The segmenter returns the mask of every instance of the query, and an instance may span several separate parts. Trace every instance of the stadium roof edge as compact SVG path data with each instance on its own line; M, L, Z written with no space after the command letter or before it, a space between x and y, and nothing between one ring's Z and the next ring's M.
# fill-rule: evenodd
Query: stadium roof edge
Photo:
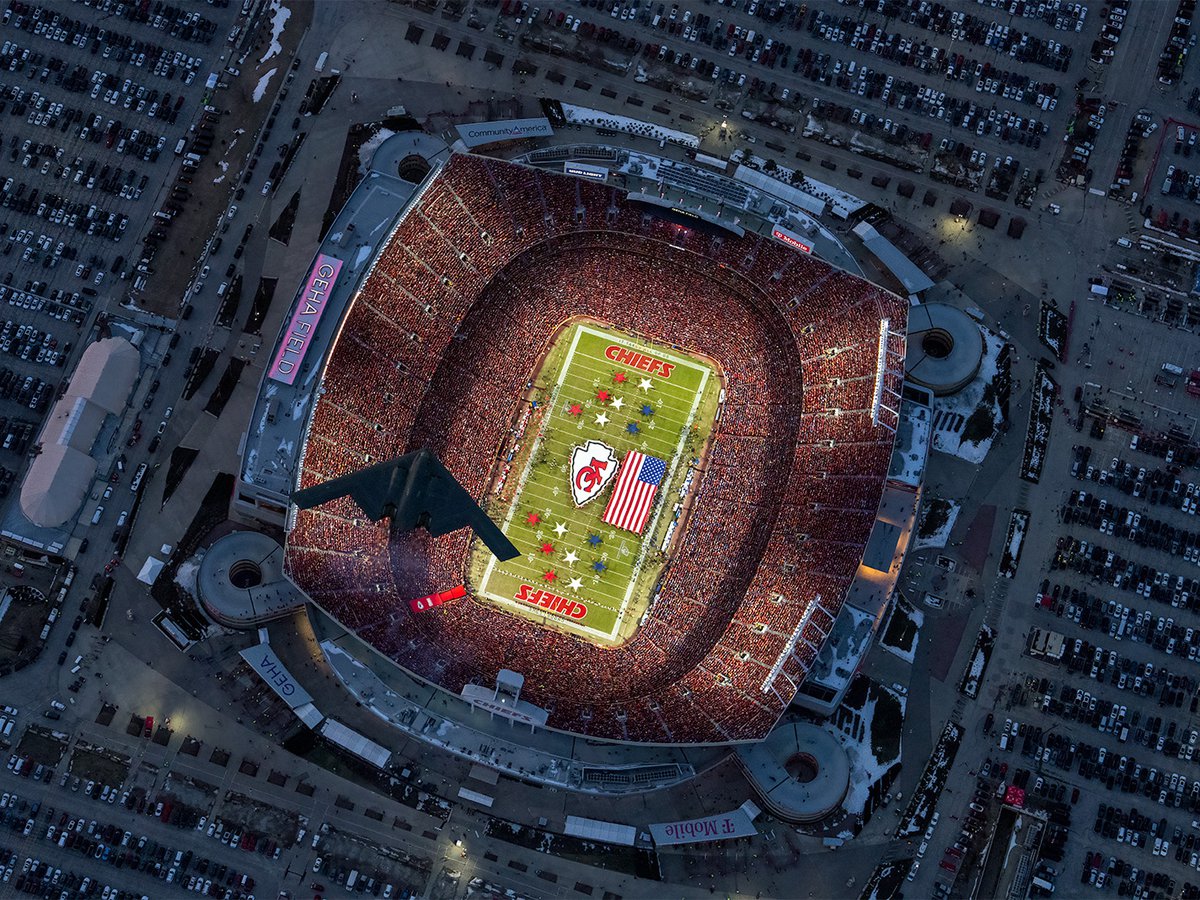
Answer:
M401 160L417 152L431 161L431 171L422 184L429 184L450 156L445 144L426 135L399 133L383 142L372 157L370 172L354 190L315 249L308 271L322 254L342 261L343 267L325 302L325 309L309 339L308 352L293 385L272 378L270 368L264 371L243 444L239 482L234 508L252 517L281 523L299 464L298 449L306 428L313 392L348 305L373 266L379 248L385 245L421 188L383 169L395 170ZM271 347L273 357L283 340L291 318L306 292L307 280L298 279L295 293Z

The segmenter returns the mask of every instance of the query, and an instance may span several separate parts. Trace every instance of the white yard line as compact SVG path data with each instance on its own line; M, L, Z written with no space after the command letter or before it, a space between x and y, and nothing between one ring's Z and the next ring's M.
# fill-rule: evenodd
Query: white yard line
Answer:
M504 522L502 530L506 533L516 512L517 506L517 499L524 489L525 483L537 454L537 449L541 442L544 431L544 427L537 434L519 480L517 489L510 504L510 508ZM581 331L577 330L573 338L563 365L560 370L560 380L556 387L551 399L550 411L552 412L559 392L562 386L562 376L567 372L577 347ZM496 557L490 554L485 573L480 585L480 592L494 599L493 595L487 593L486 587L496 563Z
M660 501L642 543L641 552L634 568L634 575L628 586L618 614L618 624L623 620L647 553L647 549L651 544L649 537L654 535L659 520L668 503L665 499L671 495L667 493L668 485L673 488L684 444L688 435L688 426L693 420L707 384L709 370L704 368L701 372L701 381L695 392L692 405L684 428L681 432L672 461L670 472L659 487L658 496Z

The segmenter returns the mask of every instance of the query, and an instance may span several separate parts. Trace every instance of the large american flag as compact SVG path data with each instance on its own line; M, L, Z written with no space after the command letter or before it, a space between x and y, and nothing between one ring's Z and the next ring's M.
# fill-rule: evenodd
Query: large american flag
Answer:
M665 464L663 460L631 450L623 461L616 486L602 517L603 521L614 526L640 534L645 526L655 496L665 474Z

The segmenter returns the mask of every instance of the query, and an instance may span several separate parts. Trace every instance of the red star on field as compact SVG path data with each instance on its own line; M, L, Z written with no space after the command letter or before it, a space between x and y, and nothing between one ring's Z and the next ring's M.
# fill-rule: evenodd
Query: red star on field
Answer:
M582 407L578 404L571 404L568 410L569 414L573 416L579 416L582 412Z
M558 578L557 574L552 570L545 572L543 578L548 582L552 582Z
M541 551L545 554L551 554L554 552L554 548L552 544L548 543L544 543L541 547Z
M527 518L527 524L533 525L537 525L540 521L540 517L535 513L530 513Z
M602 402L607 402L610 398L611 395L605 390L602 389L597 392L597 399Z
M624 383L627 379L626 373L618 371L614 374L613 378L614 382L619 383Z

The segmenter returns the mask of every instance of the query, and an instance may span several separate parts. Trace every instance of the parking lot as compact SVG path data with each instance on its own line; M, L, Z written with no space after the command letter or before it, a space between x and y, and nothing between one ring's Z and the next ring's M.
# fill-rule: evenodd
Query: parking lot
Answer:
M408 897L420 889L430 869L429 859L320 822L309 831L308 817L231 791L220 792L214 784L141 766L125 754L35 724L20 732L0 778L0 882L21 893L66 892L71 896L137 897L193 892L199 895L239 900L253 896L257 878L280 878L278 863L286 852L304 867L297 875L302 885L319 892L326 890L322 880L377 897ZM135 716L127 731L137 739L166 744L173 740L170 730L150 717ZM290 780L287 773L271 772L269 781L281 788ZM179 752L194 757L200 745L188 740ZM391 826L411 832L412 826L397 817ZM20 712L8 707L4 719L16 722ZM367 815L382 824L382 813L366 810ZM254 775L243 760L241 774Z
M62 6L10 2L0 14L0 156L5 162L0 202L6 210L0 229L0 484L0 493L7 493L48 408L79 351L90 336L96 314L124 302L138 272L149 223L162 202L168 177L179 166L177 147L202 112L206 75L216 67L239 7L223 2L192 10L159 1L136 5L99 0Z
M626 98L605 86L603 96L637 108L652 103L656 113L673 112L643 90L661 90L738 116L721 124L720 138L735 146L761 132L744 123L859 149L865 156L1021 207L1032 207L1036 188L1053 174L1058 137L1075 111L1075 91L1086 62L1086 48L1107 24L1084 4L1057 2L957 7L891 0L832 9L801 4L729 4L699 11L675 4L585 3L580 10L504 2L489 35L519 44L513 70L566 86L562 62L536 57L540 53L580 60L602 53L606 75L633 76ZM487 34L491 12L475 9L465 24ZM436 28L431 46L450 46L445 23ZM766 150L791 155L791 149L768 136ZM490 48L487 55L493 65L509 64L510 58ZM474 58L473 41L463 37L458 54ZM806 162L817 156L804 142L795 155ZM573 88L590 92L592 82L576 78ZM697 120L690 112L677 116L683 123ZM410 40L421 44L423 36L410 31Z
M197 894L234 900L252 896L255 877L237 865L228 852L212 852L213 857L190 850L191 834L169 834L162 825L170 818L169 804L150 804L149 814L140 820L158 823L153 827L139 824L132 802L119 824L109 806L115 801L116 789L102 791L95 789L93 801L68 801L80 811L67 811L31 797L42 795L15 791L0 794L0 833L8 832L7 838L0 837L0 879L17 892L68 891L71 896L133 897L158 891L168 893L190 891ZM79 791L79 778L75 778L72 790ZM43 768L40 764L35 770L40 778ZM150 887L154 879L162 883L157 887Z
M1159 409L1183 391L1165 382L1159 363L1183 337L1171 338L1168 323L1148 319L1128 321L1121 341L1131 346L1155 346L1156 353L1133 355L1124 373L1105 366L1084 376L1098 380L1062 403L1069 416L1059 416L1057 467L1044 475L1040 527L1009 600L1005 621L1020 658L1000 657L985 703L965 742L983 749L958 763L979 780L973 798L943 799L940 832L913 848L925 863L913 876L940 897L980 860L987 843L1005 824L996 801L1044 810L1048 830L1031 862L1037 879L1062 891L1096 890L1125 895L1188 897L1200 896L1200 780L1193 769L1200 754L1200 680L1193 669L1200 653L1200 539L1196 515L1200 493L1199 460L1183 415L1135 416L1135 397ZM949 812L960 816L948 831L945 824ZM1120 417L1105 403L1124 403ZM942 856L936 867L926 854Z

